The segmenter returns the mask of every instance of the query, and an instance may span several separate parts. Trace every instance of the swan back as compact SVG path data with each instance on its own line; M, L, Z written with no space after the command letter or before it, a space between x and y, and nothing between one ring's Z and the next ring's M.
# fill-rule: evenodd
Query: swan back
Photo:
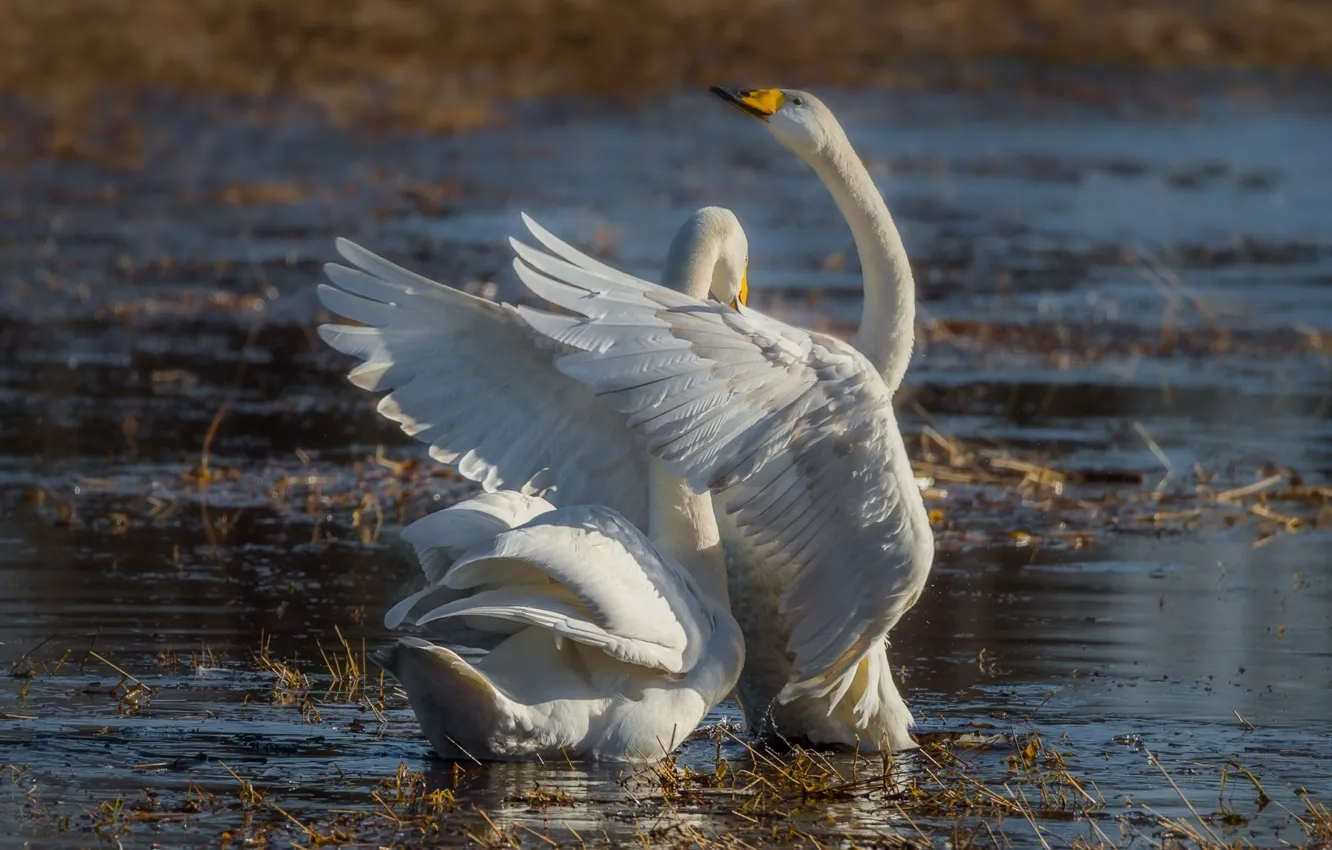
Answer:
M496 492L426 517L404 531L435 577L426 589L397 606L396 622L428 626L450 618L496 624L513 632L480 660L471 663L452 649L407 636L375 654L374 660L401 683L428 739L444 756L508 759L555 755L623 760L658 759L700 722L707 710L733 688L744 661L743 637L724 603L704 594L681 565L659 553L641 532L610 508L583 505L533 512L541 501L518 493Z
M691 670L711 636L717 606L679 564L659 554L642 533L611 508L581 505L526 514L542 500L507 491L477 498L503 504L499 510L466 502L422 519L403 531L433 577L426 588L395 606L385 621L392 628L408 620L420 627L445 618L462 617L481 623L495 620L497 628L534 626L601 651L616 660L677 675ZM504 522L505 512L516 523L495 533L481 530L487 524ZM465 530L478 532L471 546L459 552Z

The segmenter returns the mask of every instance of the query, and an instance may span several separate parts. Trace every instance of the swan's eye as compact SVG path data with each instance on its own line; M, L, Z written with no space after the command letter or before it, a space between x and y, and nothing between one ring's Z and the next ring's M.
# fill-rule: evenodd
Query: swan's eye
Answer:
M794 97L791 102L795 105L798 106L803 106L804 104L803 98L797 97Z

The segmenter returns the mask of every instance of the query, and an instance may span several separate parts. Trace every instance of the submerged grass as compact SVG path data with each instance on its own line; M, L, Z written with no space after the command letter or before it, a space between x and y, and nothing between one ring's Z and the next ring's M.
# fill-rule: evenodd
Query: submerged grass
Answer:
M1062 846L1079 848L1170 847L1209 850L1262 846L1242 831L1269 806L1277 806L1281 846L1320 848L1332 837L1332 815L1325 804L1303 794L1296 809L1270 801L1255 778L1255 800L1227 800L1224 770L1215 810L1197 803L1182 792L1169 770L1144 748L1144 756L1158 768L1161 787L1178 794L1184 815L1168 815L1142 804L1109 805L1094 784L1075 775L1074 754L1051 745L1033 730L992 735L937 736L913 754L878 757L826 753L800 748L777 750L751 745L725 729L710 733L726 739L731 758L719 755L713 766L685 766L678 757L624 772L616 800L613 785L599 790L597 799L582 799L537 785L509 793L502 801L469 799L465 779L483 775L488 766L455 767L450 780L399 765L393 774L364 785L364 805L313 807L307 794L285 782L261 788L245 770L221 763L231 785L206 789L191 781L183 793L146 791L135 802L115 797L72 817L43 802L24 765L3 765L10 787L26 787L28 828L45 821L59 831L86 830L103 839L130 838L148 825L158 835L167 822L178 822L193 832L213 827L224 844L249 846L292 841L294 846L431 846L450 841L489 847L580 846L753 847L757 846L954 847ZM574 765L547 767L554 781ZM989 753L1007 752L998 771Z
M1144 748L1145 756L1158 767L1163 783L1176 792L1192 819L1164 816L1143 805L1138 812L1113 810L1092 781L1078 778L1069 763L1075 754L1048 744L1037 731L1031 730L998 734L933 735L916 753L895 756L847 758L797 747L779 752L744 744L747 758L733 762L719 757L712 771L688 769L673 759L639 770L626 783L627 792L638 805L654 799L675 818L678 843L730 847L792 842L819 846L833 839L855 846L920 846L987 847L1026 843L1034 836L1039 846L1108 847L1173 845L1211 848L1255 846L1251 839L1237 836L1232 828L1249 825L1250 818L1231 807L1224 798L1228 770L1241 774L1255 786L1256 815L1273 803L1251 772L1234 762L1222 770L1218 810L1204 813L1181 791L1169 772ZM1326 839L1328 809L1304 795L1302 812L1285 810L1285 818L1299 834L1283 836L1282 844L1313 847ZM723 811L740 820L709 836L690 825L681 813L700 810ZM1004 775L996 775L975 756L991 749L1007 750ZM862 824L835 821L827 811L849 812L839 804L853 801ZM1083 835L1072 835L1069 824L1084 824ZM659 842L670 832L659 830L650 836Z
M950 532L964 533L950 513L956 510L967 522L968 542L981 542L975 534L988 525L991 537L1006 537L1016 546L1047 545L1082 547L1110 533L1172 533L1214 531L1244 526L1253 529L1252 546L1265 546L1278 536L1320 528L1332 519L1332 485L1308 483L1299 473L1269 464L1253 469L1251 481L1232 470L1210 469L1200 463L1185 471L1126 468L1065 469L1048 453L1008 446L997 440L965 440L942 434L928 423L921 429L912 468L926 486L925 495L942 546L957 542ZM1150 448L1156 441L1136 422L1138 434ZM1165 457L1157 446L1152 451L1159 459ZM919 408L917 412L929 422L930 416ZM981 528L975 521L986 516Z

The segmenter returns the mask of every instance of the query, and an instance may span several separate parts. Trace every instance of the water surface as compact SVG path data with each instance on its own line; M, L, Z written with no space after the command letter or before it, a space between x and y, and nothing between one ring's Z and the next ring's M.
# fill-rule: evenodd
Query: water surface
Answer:
M507 127L451 138L384 138L337 128L299 107L266 108L261 122L235 104L176 104L156 115L145 168L115 173L73 163L42 163L0 174L0 664L0 813L19 829L0 842L79 847L99 839L204 846L272 831L280 844L341 835L372 841L496 837L516 824L556 839L721 839L755 829L771 840L840 835L863 841L990 826L1013 844L1162 836L1156 817L1194 818L1162 769L1188 799L1220 837L1300 841L1304 794L1332 797L1332 592L1325 507L1332 452L1328 335L1332 333L1332 248L1328 228L1332 119L1296 94L1270 102L1201 96L1176 109L1136 102L1089 105L1007 95L828 93L895 212L919 280L922 342L898 405L911 449L929 476L941 550L929 590L892 638L921 731L1027 736L959 753L979 781L1037 796L1042 785L1013 760L1035 733L1101 806L1043 802L1037 823L919 809L888 784L802 805L766 803L755 813L724 788L677 794L619 767L446 765L432 761L405 703L378 680L335 676L385 635L378 618L416 580L409 556L395 541L402 524L467 492L342 379L349 362L318 343L313 285L340 234L436 278L517 297L504 237L519 230L518 209L630 271L650 276L687 212L711 202L733 207L750 234L754 304L800 322L848 333L858 317L859 279L851 237L817 180L752 122L699 93L637 115L591 102L516 108ZM750 760L733 705L722 705L679 763L703 774ZM995 456L1048 465L1068 480L1057 489L992 466ZM894 768L894 783L928 782L932 762L916 758ZM1273 802L1264 805L1233 765L1252 771ZM308 683L284 687L276 661L306 674ZM458 805L430 808L424 793L447 788ZM1215 494L1267 480L1253 495L1218 500ZM842 774L870 769L829 755Z

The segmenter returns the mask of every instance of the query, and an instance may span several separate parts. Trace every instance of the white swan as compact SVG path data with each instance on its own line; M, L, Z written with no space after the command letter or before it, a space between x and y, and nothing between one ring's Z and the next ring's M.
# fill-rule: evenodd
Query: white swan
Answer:
M538 497L511 491L490 493L416 522L402 534L417 549L429 585L390 610L385 625L396 627L415 610L426 609L412 621L437 632L442 622L466 624L442 635L494 646L480 662L471 666L453 651L418 638L405 638L375 657L402 684L429 740L444 756L501 759L553 756L621 760L658 759L679 743L734 686L744 658L743 637L727 608L724 569L711 502L627 444L629 432L612 412L613 425L598 436L606 408L551 366L555 354L576 349L552 345L526 328L515 311L426 280L340 239L338 251L362 270L331 265L325 270L337 287L320 286L320 299L331 309L371 326L323 326L319 333L334 347L366 360L349 377L365 389L395 389L379 408L488 489L507 482L531 489L553 483L562 499L601 488L640 509L655 547L624 516L608 507L581 505L558 508ZM699 298L710 292L738 309L747 296L747 242L732 213L708 207L692 215L672 244L664 277ZM600 479L576 468L551 470L570 447L569 433L584 439L572 449L595 456L600 439L628 471L604 465Z
M649 762L666 756L734 686L744 659L743 637L723 600L706 594L678 562L660 555L640 532L616 512L603 506L554 507L539 497L502 491L485 494L421 519L404 530L402 537L415 547L429 586L396 605L385 618L386 626L396 627L415 610L414 625L425 626L443 618L462 618L472 629L509 635L473 665L449 648L408 636L372 657L402 685L425 734L441 757L486 760L550 758Z
M738 689L750 724L816 742L901 750L916 746L909 733L915 720L897 691L886 656L887 632L920 596L932 565L934 546L927 513L904 451L892 412L882 426L892 437L880 450L891 471L883 480L883 491L869 498L897 499L894 511L876 515L884 506L863 505L864 519L882 534L883 562L875 571L873 544L862 549L862 569L872 570L887 593L875 614L862 621L865 630L853 651L865 650L854 674L829 693L805 689L801 698L774 701L783 686L782 674L792 675L791 656L802 656L787 608L799 599L798 567L754 544L765 537L744 525L745 513L736 514L746 495L717 497L715 501L728 560L732 594L743 602L733 610L749 640L750 658ZM864 296L861 323L851 344L880 374L889 397L899 387L911 360L915 326L915 287L907 253L885 201L833 113L816 97L804 91L776 89L739 91L715 86L711 92L755 118L784 146L811 167L829 191L851 229L862 268ZM854 563L837 564L831 551L809 556L806 567L816 576L833 571L854 582ZM761 624L772 624L766 640L758 632ZM874 403L888 409L889 400L877 399Z
M933 561L933 536L890 403L910 358L914 328L914 286L902 244L880 195L831 113L812 94L774 89L744 92L714 89L748 113L764 119L776 137L813 166L829 187L853 229L865 274L865 307L855 345L782 324L749 310L727 314L661 288L592 266L530 222L532 233L562 260L516 244L518 273L534 292L587 318L523 312L532 325L556 341L584 350L560 359L559 368L593 388L622 412L652 453L695 486L711 488L725 548L732 609L746 636L748 659L737 690L751 728L793 738L873 749L912 749L912 715L895 688L887 658L887 633L921 594Z

